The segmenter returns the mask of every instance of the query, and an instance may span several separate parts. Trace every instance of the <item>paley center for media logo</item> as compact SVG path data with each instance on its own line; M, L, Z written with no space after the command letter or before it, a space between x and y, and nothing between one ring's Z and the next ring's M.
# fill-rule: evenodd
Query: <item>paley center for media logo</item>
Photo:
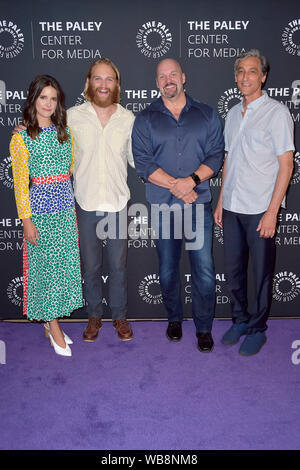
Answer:
M226 118L229 111L232 107L241 101L242 97L242 95L238 88L234 87L226 90L225 90L221 96L218 101L217 108L220 115L224 120Z
M297 37L299 41L300 23L300 19L295 19L291 21L290 21L287 26L286 25L284 29L281 36L282 44L286 52L292 55L300 56L300 43L296 43L296 37Z
M22 123L22 108L23 104L27 97L27 90L19 90L7 89L6 81L0 80L0 127L4 126L13 127L13 128L17 125Z
M280 302L286 302L293 301L297 297L300 292L300 279L295 273L286 271L281 271L274 276L273 285L273 299L274 299Z
M291 184L296 184L300 182L300 152L297 151L294 156L294 170L293 175L291 180Z
M74 106L78 106L83 104L87 101L84 95L84 91L82 91L82 93L78 96L74 105Z
M99 45L98 33L101 32L103 23L102 21L98 21L94 18L90 20L68 21L65 20L37 21L35 28L35 42L37 46L35 49L35 54L40 56L41 59L50 60L64 60L101 59L101 50L92 48L91 45ZM92 43L90 41L90 35L94 35L94 39Z
M215 224L214 229L214 235L216 239L219 243L223 245L224 244L224 240L223 229L219 227L219 226Z
M162 304L162 295L160 289L159 275L155 273L146 275L140 283L138 287L138 293L144 302L155 305Z
M16 306L21 306L23 302L23 278L24 277L20 276L11 280L7 288L7 296L10 301Z
M10 59L16 57L23 50L24 44L24 37L23 33L19 27L11 21L5 19L0 21L0 58Z
M0 160L0 181L5 187L9 189L13 189L12 165L12 163L11 158L12 157L8 156Z
M151 20L146 22L141 26L139 28L136 35L136 42L139 49L142 54L146 57L150 58L155 59L159 58L168 53L171 47L172 43L172 34L169 29L166 25L159 21Z

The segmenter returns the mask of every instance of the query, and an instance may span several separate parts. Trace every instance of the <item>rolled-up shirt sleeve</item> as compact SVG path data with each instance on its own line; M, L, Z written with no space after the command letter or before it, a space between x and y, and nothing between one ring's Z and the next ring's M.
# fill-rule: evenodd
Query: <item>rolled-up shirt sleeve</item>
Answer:
M224 141L223 130L222 125L215 111L212 108L212 112L209 125L208 127L209 133L206 143L205 154L206 155L204 160L202 163L209 167L214 173L215 176L220 169L223 163L224 157Z
M134 124L132 134L132 149L135 165L136 170L139 176L144 182L148 181L149 176L160 167L155 161L153 153L151 141L149 128L146 117L142 114L139 114L136 118Z

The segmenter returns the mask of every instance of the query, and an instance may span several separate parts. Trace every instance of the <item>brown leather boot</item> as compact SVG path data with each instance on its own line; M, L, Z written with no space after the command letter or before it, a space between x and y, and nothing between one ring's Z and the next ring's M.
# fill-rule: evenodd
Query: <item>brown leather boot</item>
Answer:
M113 325L118 334L118 336L121 340L126 341L131 340L133 336L133 333L131 328L130 325L126 319L119 319L121 320L117 320L113 321Z
M92 317L90 318L89 319L88 324L83 334L83 337L84 341L91 342L95 341L102 326L102 322L101 318Z

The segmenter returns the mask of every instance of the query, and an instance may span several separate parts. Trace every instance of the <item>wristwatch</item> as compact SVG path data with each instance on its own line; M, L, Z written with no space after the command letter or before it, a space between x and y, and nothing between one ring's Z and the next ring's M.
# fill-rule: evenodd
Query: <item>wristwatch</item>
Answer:
M198 186L201 182L201 180L199 176L194 172L189 176L193 179L193 180L196 186Z

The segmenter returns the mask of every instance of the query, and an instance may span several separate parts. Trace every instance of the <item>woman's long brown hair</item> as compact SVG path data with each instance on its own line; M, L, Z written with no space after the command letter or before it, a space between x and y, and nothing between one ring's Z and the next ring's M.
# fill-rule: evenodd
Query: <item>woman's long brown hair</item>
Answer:
M66 129L67 123L65 104L65 97L60 85L56 79L48 75L38 75L31 83L28 92L28 96L23 111L23 120L27 128L27 133L33 140L38 136L40 129L36 115L36 101L45 87L50 86L54 88L57 92L57 104L55 112L51 117L51 119L56 128L58 139L60 143L66 142L70 137Z

